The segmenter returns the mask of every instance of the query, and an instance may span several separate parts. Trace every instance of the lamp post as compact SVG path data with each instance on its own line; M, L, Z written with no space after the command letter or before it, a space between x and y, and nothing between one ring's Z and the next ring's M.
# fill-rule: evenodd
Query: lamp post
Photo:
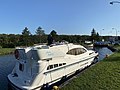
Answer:
M104 31L104 29L103 29L101 30L100 31L100 36L102 36L102 31Z
M102 35L102 31L104 31L104 29L101 29L100 32L100 38L103 42L104 41Z
M116 31L116 34L115 41L119 41L118 40L117 32L120 32L115 28L113 28L111 29Z
M116 31L116 38L117 36L117 29L115 28L113 28L111 29Z
M115 3L120 3L120 1L111 1L110 4L113 5Z

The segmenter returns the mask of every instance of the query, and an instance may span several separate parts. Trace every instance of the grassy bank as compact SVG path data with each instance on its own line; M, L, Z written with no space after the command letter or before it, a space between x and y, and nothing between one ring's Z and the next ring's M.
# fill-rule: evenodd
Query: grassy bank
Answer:
M120 50L117 52L116 52L107 58L106 58L98 63L82 72L78 77L70 81L69 84L68 84L63 88L60 90L120 90L120 52L119 52ZM118 48L120 49L120 47L116 47Z
M0 55L3 55L10 54L14 53L15 48L0 48Z

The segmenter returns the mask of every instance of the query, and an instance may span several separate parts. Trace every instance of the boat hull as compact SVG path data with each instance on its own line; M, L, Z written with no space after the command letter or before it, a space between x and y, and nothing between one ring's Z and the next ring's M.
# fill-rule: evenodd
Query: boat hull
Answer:
M48 48L44 47L28 49L18 49L19 53L19 58L17 62L16 63L15 67L12 72L12 73L8 75L8 85L14 90L40 90L43 86L47 87L59 81L64 77L67 77L73 75L76 71L80 71L91 65L94 61L95 57L99 54L94 51L90 50L89 51L85 48L82 46L70 44L68 45L64 45L49 47ZM64 53L63 51L64 49Z

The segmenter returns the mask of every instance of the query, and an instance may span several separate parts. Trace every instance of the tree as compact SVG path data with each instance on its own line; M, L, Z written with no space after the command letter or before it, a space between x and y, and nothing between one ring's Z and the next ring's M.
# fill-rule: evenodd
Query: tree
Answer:
M97 34L94 28L93 28L91 33L91 37L92 41L99 41L100 39L99 33L97 31Z
M57 35L57 32L54 30L52 30L50 34L51 34L53 37Z
M101 38L100 37L99 33L97 32L96 36L96 40L99 41L100 41Z
M25 35L29 36L31 34L27 27L25 27L25 28L22 32L23 35Z
M36 30L36 35L38 35L39 40L40 44L42 41L42 36L46 34L45 33L43 29L39 26Z
M53 38L53 42L57 41L57 36L58 38L57 32L54 30L53 29L50 33L51 37Z
M26 26L22 33L21 39L21 43L23 43L23 45L29 46L29 43L33 40L30 39L31 35L31 34L27 27Z
M43 29L39 26L36 30L36 35L43 36L41 35L45 35L45 33Z
M91 36L96 36L96 32L94 28L93 27L91 34Z
M97 32L96 36L99 36L99 33Z
M97 36L95 29L93 27L91 34L91 38L94 43L94 40L96 40L96 36Z

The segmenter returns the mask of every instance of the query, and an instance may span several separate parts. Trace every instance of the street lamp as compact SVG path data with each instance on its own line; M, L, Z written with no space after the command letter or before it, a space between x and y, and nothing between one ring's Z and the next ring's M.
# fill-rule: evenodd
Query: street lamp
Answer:
M100 31L100 36L102 36L102 31L104 31L104 29L103 29L101 30Z
M111 29L116 31L116 37L117 35L117 29L115 28L113 28Z
M110 4L113 5L115 3L120 3L120 1L111 1Z

